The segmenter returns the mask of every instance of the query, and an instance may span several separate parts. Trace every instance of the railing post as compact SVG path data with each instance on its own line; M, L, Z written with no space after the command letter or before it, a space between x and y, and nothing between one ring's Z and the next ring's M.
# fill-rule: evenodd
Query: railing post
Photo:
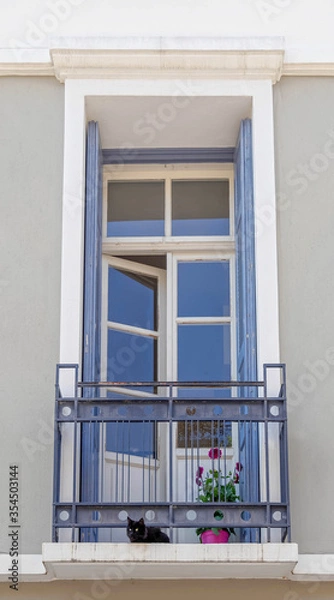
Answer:
M174 457L173 438L173 385L168 385L168 395L169 403L168 401L169 431L169 524L173 523L173 510L174 492L173 479L174 475L173 470ZM169 527L170 537L170 541L173 542L173 527Z

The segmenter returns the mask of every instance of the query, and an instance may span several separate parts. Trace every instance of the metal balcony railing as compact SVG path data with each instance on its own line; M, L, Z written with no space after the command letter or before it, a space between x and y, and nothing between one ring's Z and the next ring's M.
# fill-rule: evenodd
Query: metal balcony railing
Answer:
M265 365L263 381L241 382L99 382L78 382L79 365L62 364L57 366L55 416L53 541L126 541L125 531L128 516L134 520L144 517L146 524L164 527L173 542L197 541L195 530L199 527L233 528L235 532L230 541L267 542L290 541L290 533L285 366L281 364ZM202 501L204 479L216 471L218 493ZM230 503L223 486L230 479L238 497Z

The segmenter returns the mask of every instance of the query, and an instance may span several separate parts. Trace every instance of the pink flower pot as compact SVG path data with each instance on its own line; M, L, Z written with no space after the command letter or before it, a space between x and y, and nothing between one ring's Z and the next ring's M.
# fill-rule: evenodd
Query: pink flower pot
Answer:
M205 530L201 535L201 539L202 543L207 544L211 543L215 544L220 543L227 543L229 538L229 533L226 531L222 530L217 534L216 534L211 530Z

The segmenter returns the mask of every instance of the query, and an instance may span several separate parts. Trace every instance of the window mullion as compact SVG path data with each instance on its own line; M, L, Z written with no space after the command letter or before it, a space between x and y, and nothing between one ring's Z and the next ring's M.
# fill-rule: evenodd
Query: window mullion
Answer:
M170 237L172 232L171 228L172 218L172 182L170 177L167 177L165 181L165 236Z
M195 324L202 325L218 324L231 323L232 319L231 316L223 317L217 316L219 317L176 317L176 324Z

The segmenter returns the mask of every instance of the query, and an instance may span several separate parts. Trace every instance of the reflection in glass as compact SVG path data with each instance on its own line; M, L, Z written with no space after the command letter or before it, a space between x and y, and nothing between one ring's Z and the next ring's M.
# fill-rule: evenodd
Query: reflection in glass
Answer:
M178 317L189 316L230 316L230 310L229 261L209 262L199 261L201 262L180 262L178 265Z
M232 446L232 440L231 421L210 421L193 420L178 423L178 447L185 448L185 447L195 449L199 448L230 447Z
M134 236L164 236L164 181L117 181L108 183L107 235L112 237L119 236L123 237Z
M201 324L197 325L178 325L178 381L196 381L200 382L219 381L230 381L231 377L230 346L230 324L224 323L225 324L205 325ZM230 395L230 389L202 388L192 389L179 388L179 395L185 396L204 397L225 397Z
M230 352L230 324L208 325L179 325L178 330L178 381L230 381L231 377ZM178 447L201 448L231 446L232 440L231 422L222 420L211 422L192 419L188 422L178 424L177 439ZM206 398L222 398L231 396L231 388L211 388L179 388L178 393L179 397Z
M136 335L112 329L108 329L108 336L107 359L107 381L114 381L129 382L154 381L156 378L156 353L157 355L156 341L150 337Z
M152 330L156 330L157 281L157 279L143 275L119 270L113 267L109 266L108 275L108 320L116 322Z
M176 236L189 235L229 235L230 231L229 222L229 180L196 180L172 181L172 235Z
M157 343L155 339L110 329L108 330L107 375L108 381L132 382L149 381L154 381L156 377ZM151 422L139 423L130 423L126 422L107 424L106 450L140 456L155 456L155 425ZM154 393L154 387L148 386L146 387L135 387L131 389ZM118 393L108 392L108 397L120 397Z
M119 423L108 423L106 427L106 450L119 453L145 457L153 457L155 454L155 427L153 423L146 422L142 423L138 422L121 422Z

